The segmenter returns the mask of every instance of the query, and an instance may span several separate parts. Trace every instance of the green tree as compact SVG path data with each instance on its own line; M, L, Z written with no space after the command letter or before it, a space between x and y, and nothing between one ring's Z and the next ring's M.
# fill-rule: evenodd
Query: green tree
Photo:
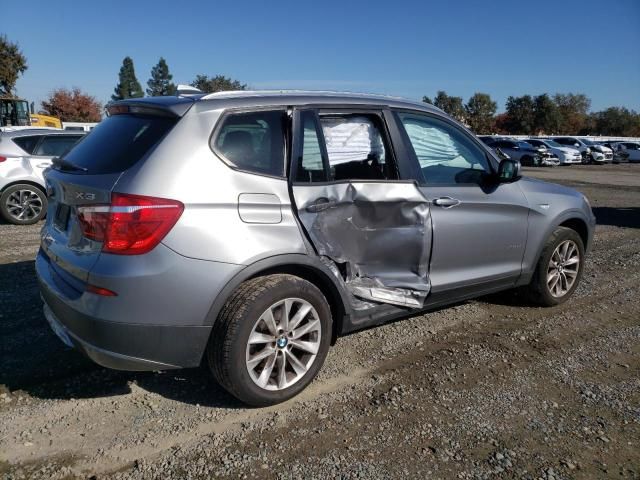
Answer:
M192 86L197 88L206 93L213 93L221 91L246 90L247 85L233 79L226 77L223 75L218 75L210 77L206 75L199 74L191 84Z
M146 92L148 96L172 96L176 94L176 86L171 81L173 77L169 72L168 66L164 58L160 57L158 64L153 67L151 71L151 78L148 80Z
M535 106L533 98L529 95L518 97L508 96L506 103L506 112L508 121L505 125L510 134L522 134L526 135L535 133Z
M119 72L119 82L115 88L114 93L111 97L114 101L131 98L139 98L145 96L141 86L136 77L134 67L133 60L128 56L123 59L123 63Z
M534 97L534 129L536 134L554 134L559 132L562 118L558 107L547 93Z
M462 97L456 97L447 95L445 91L438 91L433 103L434 105L459 121L464 121L465 117L465 112Z
M433 105L433 101L430 97L426 96L423 96L422 101L422 102Z
M0 37L0 93L6 95L13 95L14 90L17 79L28 69L27 60L19 48L18 44L9 41L6 35L2 34Z
M489 94L481 93L477 92L470 98L465 106L465 120L473 132L477 134L490 134L493 128L494 118L497 108L497 103L492 100Z
M610 107L603 111L597 112L592 116L595 124L595 132L602 135L617 136L640 136L640 114L624 107Z
M592 102L585 94L575 94L571 93L565 94L558 93L554 95L553 99L557 106L560 114L561 119L560 126L561 134L575 135L580 133L587 123L588 117L588 111Z

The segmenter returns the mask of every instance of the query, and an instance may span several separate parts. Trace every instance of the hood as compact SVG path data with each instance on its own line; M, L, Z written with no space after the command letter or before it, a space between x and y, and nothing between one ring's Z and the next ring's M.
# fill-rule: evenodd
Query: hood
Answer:
M557 195L574 198L582 202L583 195L579 192L571 188L530 177L523 176L518 183L521 185L522 189L527 197L534 196L540 196L543 198L548 195Z

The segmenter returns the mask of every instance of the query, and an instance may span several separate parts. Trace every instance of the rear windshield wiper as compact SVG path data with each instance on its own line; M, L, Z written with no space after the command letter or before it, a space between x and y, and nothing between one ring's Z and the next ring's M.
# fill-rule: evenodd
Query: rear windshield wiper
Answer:
M59 167L60 170L65 169L67 170L88 172L88 170L86 167L82 167L60 157L55 157L52 161L53 167Z

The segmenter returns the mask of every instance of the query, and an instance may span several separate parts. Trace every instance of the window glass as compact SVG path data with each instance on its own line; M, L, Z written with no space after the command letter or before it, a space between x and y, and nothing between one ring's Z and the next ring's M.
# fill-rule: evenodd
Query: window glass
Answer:
M324 167L318 134L316 127L315 116L312 112L306 111L301 114L302 132L302 150L298 165L296 176L296 180L303 182L326 181L326 173Z
M145 154L151 150L176 123L176 119L160 116L140 116L117 114L106 118L72 150L64 157L72 163L88 169L87 173L96 174L116 173L126 170L143 158Z
M32 154L38 142L42 137L42 135L34 135L36 136L31 136L17 137L13 138L13 142L17 145L28 154Z
M81 137L79 136L55 135L50 136L45 136L40 144L34 154L38 156L62 156L70 150Z
M477 183L486 175L491 172L487 157L484 151L477 146L461 131L445 122L432 117L416 114L400 113L399 117L404 127L419 163L425 182L435 184Z
M263 111L258 112L231 114L225 117L213 145L214 150L222 155L224 159L237 168L253 172L279 176L283 176L284 156L284 111Z

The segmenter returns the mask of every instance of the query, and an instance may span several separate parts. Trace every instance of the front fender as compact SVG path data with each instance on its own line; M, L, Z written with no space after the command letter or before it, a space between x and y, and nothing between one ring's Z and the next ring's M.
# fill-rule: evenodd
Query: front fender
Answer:
M564 210L558 213L550 220L533 207L529 216L529 236L525 253L523 260L523 265L521 279L518 283L527 283L534 271L547 240L556 229L563 224L571 220L579 220L585 223L587 234L587 241L585 244L585 253L590 250L593 239L593 235L595 224L595 217L589 216L583 209L575 208Z

